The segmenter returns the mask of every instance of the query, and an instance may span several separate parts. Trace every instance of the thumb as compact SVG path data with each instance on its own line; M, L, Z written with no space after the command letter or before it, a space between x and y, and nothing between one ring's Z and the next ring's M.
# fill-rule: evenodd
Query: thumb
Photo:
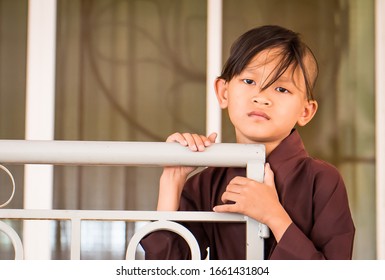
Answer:
M274 178L274 173L271 168L269 163L266 163L265 165L264 172L265 170L264 182L266 185L273 186L275 185Z
M215 143L215 141L217 137L217 133L213 132L215 133L211 133L208 137L209 140L213 143Z

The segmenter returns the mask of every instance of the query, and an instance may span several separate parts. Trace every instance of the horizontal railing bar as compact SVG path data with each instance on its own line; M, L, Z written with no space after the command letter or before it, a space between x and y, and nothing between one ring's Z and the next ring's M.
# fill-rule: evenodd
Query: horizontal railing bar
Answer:
M245 216L240 214L228 213L203 212L183 211L129 211L107 210L61 210L17 209L0 209L0 219L38 220L64 220L79 219L85 221L152 221L159 220L182 221L200 221L207 222L211 221L222 222L247 222Z
M192 166L240 167L245 167L250 160L264 162L265 152L263 145L253 144L218 143L206 148L205 152L193 152L187 148L177 143L155 142L134 142L112 141L62 141L56 140L52 141L36 140L0 140L0 162L12 164L43 164L66 165L105 165L150 166L175 166L179 165Z

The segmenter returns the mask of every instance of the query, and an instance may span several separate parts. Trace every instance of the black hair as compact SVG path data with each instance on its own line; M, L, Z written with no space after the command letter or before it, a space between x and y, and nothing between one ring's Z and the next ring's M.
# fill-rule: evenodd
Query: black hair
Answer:
M318 74L318 64L316 59L310 48L302 41L299 34L280 26L272 25L267 25L255 28L248 31L239 37L232 45L230 51L230 55L228 59L225 63L221 74L218 78L229 81L235 76L239 75L246 67L255 55L266 49L276 48L281 50L280 56L281 56L280 62L276 69L275 73L272 73L271 79L265 84L262 90L266 89L271 85L291 66L295 69L299 66L303 74L306 86L307 96L308 100L314 100L313 91ZM305 66L304 59L308 54L313 61L314 65L314 75L310 76Z

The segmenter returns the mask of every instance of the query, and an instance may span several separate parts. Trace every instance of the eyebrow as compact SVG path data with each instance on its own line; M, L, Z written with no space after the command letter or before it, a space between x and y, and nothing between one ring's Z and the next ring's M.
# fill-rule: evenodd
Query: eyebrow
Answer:
M291 83L295 84L293 79L287 76L290 76L288 75L284 75L287 73L285 72L281 76L280 75L276 81L284 82L288 83L289 82L293 82ZM244 72L247 73L255 75L257 74L259 74L252 70L255 69L260 68L257 66L253 66L255 67L248 67L244 69ZM269 80L268 79L272 77L274 73L274 69L271 73L270 72L266 78L265 82Z
M275 83L279 82L280 83L289 83L293 85L297 90L301 91L301 89L297 84L293 78L293 74L291 75L287 72L285 71L282 75L277 78L272 85ZM267 78L265 82L269 81L268 80ZM269 74L269 78L270 76L272 74ZM306 95L306 92L305 93Z
M289 78L288 76L283 74L283 75L280 76L275 82L289 83L291 83L297 90L301 91L301 87L300 89L299 87L293 78ZM305 91L305 97L306 95L306 90ZM293 76L292 74L291 77ZM306 86L304 87L306 88Z
M277 79L277 81L284 82L293 82L291 83L295 84L294 79L290 78L285 75L286 76L282 75Z

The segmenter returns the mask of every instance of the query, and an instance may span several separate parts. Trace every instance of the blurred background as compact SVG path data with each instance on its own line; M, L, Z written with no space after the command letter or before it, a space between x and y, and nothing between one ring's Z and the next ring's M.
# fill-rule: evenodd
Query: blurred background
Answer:
M54 140L67 140L164 141L168 135L176 131L206 134L207 0L57 0L56 17ZM357 230L354 251L354 259L376 259L375 102L375 0L223 0L222 10L217 11L223 20L222 51L223 62L228 56L231 43L248 29L264 24L278 24L299 32L315 53L320 65L320 74L315 94L320 110L309 126L299 129L310 155L333 163L341 172L347 187L353 216ZM53 172L52 209L151 210L155 209L160 168L56 166ZM26 123L26 85L28 22L28 0L0 0L0 139L25 139ZM128 223L106 223L88 222L83 225L82 259L123 259L128 239L135 227ZM70 230L67 222L55 222L52 226L52 259L65 259L69 257L68 237ZM222 142L234 142L232 125L223 111L221 128ZM13 249L6 236L0 232L0 258L12 258ZM18 186L23 186L24 166L9 165ZM9 208L23 208L23 190L19 187ZM0 187L0 197L8 197L9 189ZM12 222L18 231L22 231L22 223ZM0 173L0 183L7 184L5 175Z

